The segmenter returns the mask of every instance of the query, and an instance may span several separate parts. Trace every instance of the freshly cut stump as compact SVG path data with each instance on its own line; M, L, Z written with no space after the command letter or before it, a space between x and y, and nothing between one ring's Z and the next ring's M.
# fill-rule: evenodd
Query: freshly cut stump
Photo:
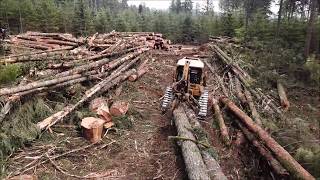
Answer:
M96 112L94 113L98 114L101 119L105 120L105 122L110 122L112 121L112 117L110 113L107 101L103 98L99 97L101 98L96 98L93 100L91 102L89 107L91 111Z
M122 116L126 114L129 108L129 103L127 102L122 101L118 101L116 102L111 106L110 111L111 115L117 117Z
M102 135L105 121L102 119L92 117L89 117L82 119L81 125L83 129L83 133L84 137L92 143L94 143L98 142L102 139Z

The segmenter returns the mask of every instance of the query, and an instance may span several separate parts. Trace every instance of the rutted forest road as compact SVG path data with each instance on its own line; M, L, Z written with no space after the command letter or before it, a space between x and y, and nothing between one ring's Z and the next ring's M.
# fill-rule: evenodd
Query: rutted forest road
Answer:
M169 140L168 137L177 135L171 114L163 114L160 109L160 101L166 87L172 84L177 60L187 56L195 56L201 58L214 68L214 73L207 66L205 69L208 79L207 83L211 97L217 98L227 96L234 101L251 116L250 109L238 101L237 72L247 77L251 77L240 69L231 69L238 66L226 66L215 53L210 44L200 46L174 46L168 50L160 50L152 49L139 55L141 63L147 60L148 72L133 82L126 81L109 90L102 93L98 97L105 97L109 102L124 101L129 102L129 110L124 117L113 119L115 126L106 130L101 142L92 145L82 137L81 131L78 120L91 114L87 108L76 110L74 114L63 122L55 124L35 140L27 142L24 146L9 156L6 162L7 177L18 173L32 175L41 179L75 179L82 178L105 179L184 179L188 178L180 147L175 140ZM224 106L220 106L229 132L230 144L225 144L222 140L218 123L212 108L211 99L208 106L209 112L206 119L199 121L205 132L210 144L213 148L212 154L219 163L224 174L230 179L278 179L279 177L270 166L268 162L257 150L241 131L236 122L238 118L234 115ZM92 86L91 82L83 82L72 89L65 89L60 95L58 90L49 91L53 94L40 94L39 96L50 108L64 103L77 102L84 93L83 86L88 87ZM259 113L277 118L280 114L275 111L282 111L280 102L274 95L270 95L256 89L261 98L253 101ZM66 152L69 152L61 157L53 158ZM242 81L240 87L245 89ZM76 100L71 96L77 96ZM84 107L88 106L87 101ZM65 97L67 93L70 97Z

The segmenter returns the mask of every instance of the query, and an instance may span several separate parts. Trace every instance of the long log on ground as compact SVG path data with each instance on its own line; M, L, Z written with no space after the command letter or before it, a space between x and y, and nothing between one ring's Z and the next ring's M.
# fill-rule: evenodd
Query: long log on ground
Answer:
M53 52L62 51L71 50L75 48L73 47L62 47L64 48L51 49L53 50L39 51L30 53L26 53L14 55L11 55L4 58L10 59L20 56L29 56L42 53L46 53ZM2 58L1 60L3 60Z
M40 41L48 44L54 44L68 46L75 46L73 47L78 46L78 44L73 42L64 41L58 40L46 39L48 40L44 40Z
M288 99L284 88L282 84L278 81L277 83L277 87L280 100L280 103L284 110L287 111L289 109L290 105L290 103Z
M231 144L230 143L229 133L224 121L222 114L220 110L220 108L218 104L218 101L214 98L212 98L212 104L214 112L215 117L218 121L219 126L221 135L223 142L227 145Z
M38 88L42 87L49 86L67 81L79 78L83 76L85 76L81 74L77 74L73 75L64 77L61 77L49 80L39 81L34 82L23 85L15 86L17 87L8 88L4 88L0 89L0 96L11 94L14 94L20 92ZM96 71L91 71L87 73L85 74L87 75L91 75L96 74Z
M315 180L315 178L298 163L284 148L280 145L263 129L258 125L245 113L240 109L232 102L227 98L223 97L219 100L224 104L248 127L249 131L250 130L256 134L263 142L273 153L280 162L294 177L298 179Z
M43 61L48 60L49 57L55 57L55 59L60 59L60 57L62 57L65 52L61 51L56 51L58 52L52 52L44 53L46 52L34 54L31 55L19 56L11 58L8 58L0 60L0 63L14 63L21 62L38 61Z
M264 147L256 138L252 133L239 122L237 122L238 125L241 130L246 137L258 151L265 159L276 174L282 178L284 178L288 176L289 174L287 170L280 164L278 160L274 158L274 157L269 150Z
M222 171L222 170L218 162L208 153L206 149L200 149L203 160L207 168L208 173L211 179L222 180L228 180ZM202 129L201 125L197 119L197 118L193 110L190 109L187 105L188 104L183 103L182 106L189 120L192 129Z
M101 60L92 62L88 64L82 65L74 68L67 71L65 71L55 75L54 77L62 77L69 76L74 74L78 74L92 69L95 68L100 67L106 64L111 60L107 59L103 59Z
M200 151L198 147L194 142L196 140L193 134L190 132L191 126L186 115L184 110L183 110L182 106L178 106L173 112L173 115L176 128L177 128L178 136L183 138L192 139L190 140L182 140L180 143L185 164L187 173L190 180L210 180L209 173L208 175L206 166L203 161Z
M254 102L252 98L251 94L246 88L244 91L245 96L247 100L248 101L246 101L248 105L251 112L251 114L256 123L261 126L262 124L261 118L258 112L255 107Z
M228 96L228 94L223 82L223 81L217 73L213 67L214 66L211 66L209 62L205 61L204 61L207 66L209 69L213 74L215 78L218 82L222 91L225 96Z

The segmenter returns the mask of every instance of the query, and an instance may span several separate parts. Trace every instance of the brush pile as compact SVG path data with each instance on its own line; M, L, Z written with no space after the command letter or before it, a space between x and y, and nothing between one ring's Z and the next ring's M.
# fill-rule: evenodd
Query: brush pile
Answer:
M212 74L213 80L212 88L210 88L212 99L212 108L219 123L222 138L227 145L228 143L229 135L223 119L223 115L220 109L228 109L226 112L232 114L232 119L235 119L234 124L241 130L243 134L256 150L268 163L274 174L280 178L287 178L289 174L299 179L313 179L312 175L303 168L286 150L273 139L266 130L268 122L277 118L281 119L283 111L287 111L289 107L289 103L283 86L278 84L278 94L271 92L266 93L262 89L255 86L255 79L249 75L243 67L251 66L240 59L230 57L233 53L228 54L228 47L239 47L232 39L218 38L211 38L212 42L208 44L208 48L212 53L212 58L205 61L205 63ZM218 101L222 105L220 108Z

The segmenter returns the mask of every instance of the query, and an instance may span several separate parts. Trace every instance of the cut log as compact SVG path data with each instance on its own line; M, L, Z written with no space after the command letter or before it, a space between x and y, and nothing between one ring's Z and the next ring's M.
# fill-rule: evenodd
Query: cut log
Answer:
M265 159L268 163L271 168L272 168L274 173L275 173L282 178L288 179L288 175L289 175L288 171L280 164L278 160L274 158L270 151L263 146L255 137L252 133L239 122L237 122L238 126L239 126L243 133L246 137L251 143Z
M89 105L90 110L98 114L102 120L103 119L105 122L109 122L113 120L112 119L109 109L107 101L103 98L99 97L101 98L95 98L95 99L91 101L90 106Z
M92 143L96 143L100 141L102 138L104 125L105 121L101 119L92 117L89 117L82 119L81 126L82 126L83 132L84 137Z
M72 75L77 74L90 70L94 68L97 68L102 66L106 64L111 60L108 59L104 59L97 61L93 62L83 65L79 66L67 71L65 71L55 75L55 77L63 77Z
M228 179L222 171L222 169L218 162L206 151L201 151L202 156L208 171L209 177L210 175L211 180L228 180Z
M281 105L284 110L287 111L289 109L290 105L290 103L288 99L284 88L282 84L278 81L277 83L277 87L280 100Z
M127 102L122 101L118 101L114 103L113 103L110 109L110 111L111 115L117 117L122 116L126 114L129 108L129 103Z
M214 112L215 117L218 121L219 126L221 135L223 142L227 145L231 144L230 143L229 133L224 121L222 114L220 110L220 108L216 99L214 98L212 98L212 104Z
M249 130L255 133L259 138L273 153L280 162L294 177L298 179L315 180L315 178L298 163L284 148L280 145L264 130L258 125L247 115L232 102L227 98L223 97L219 100L228 107L243 123L247 126Z
M227 180L227 179L222 170L219 164L206 150L207 149L200 149L203 160L207 168L207 171L211 179L223 180ZM202 131L202 128L193 110L192 110L184 103L182 103L182 106L189 120L192 129L201 129Z
M135 81L143 75L148 72L148 68L146 66L145 68L139 69L136 74L131 75L128 79L128 80L132 82Z
M70 76L62 77L54 79L42 81L38 81L30 83L23 85L18 86L10 88L4 88L0 89L0 96L5 95L12 94L20 92L34 89L53 85L67 81L72 80L79 78L80 78L84 75L79 74L75 74ZM90 71L85 75L91 75L96 74L96 71Z
M196 140L190 129L192 129L184 110L181 106L179 106L173 111L173 115L176 128L177 128L178 136L181 137L188 139L192 139L194 141L188 140L182 140L180 143L181 148L187 173L190 180L210 180L210 178L206 168L206 166L203 161L200 151L198 147L194 142Z
M255 107L254 102L252 98L251 94L246 88L244 91L246 99L247 99L247 103L251 112L251 114L256 123L261 126L262 124L262 122L259 114Z
M26 175L21 175L12 177L7 180L38 180L38 178L34 175L28 175L24 174Z
M49 39L45 40L40 41L46 43L50 44L54 44L66 46L70 46L74 47L78 46L78 44L73 42L64 41L56 40Z

